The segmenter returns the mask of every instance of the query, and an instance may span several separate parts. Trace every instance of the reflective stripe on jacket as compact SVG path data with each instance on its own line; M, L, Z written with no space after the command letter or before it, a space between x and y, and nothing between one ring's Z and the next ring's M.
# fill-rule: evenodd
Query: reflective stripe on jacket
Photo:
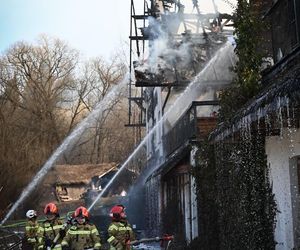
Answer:
M34 250L37 249L38 245L38 237L39 225L37 221L34 221L30 220L26 223L25 230L25 235L27 243L31 246Z
M85 225L80 225L72 226L67 232L62 242L62 246L67 246L71 248L69 249L76 250L80 250L88 248L100 249L101 247L99 232L95 226L90 224L83 224Z
M130 249L126 243L128 241L132 241L135 239L133 231L130 225L126 222L112 222L109 227L108 230L109 237L107 241L110 245L110 250L125 250Z
M43 222L39 228L38 233L38 249L45 249L50 246L51 246L53 247L50 249L60 250L61 248L61 244L62 239L59 239L55 246L52 246L54 238L55 240L56 235L58 235L60 231L64 227L62 221L59 219L54 219L56 220L50 222L48 221Z

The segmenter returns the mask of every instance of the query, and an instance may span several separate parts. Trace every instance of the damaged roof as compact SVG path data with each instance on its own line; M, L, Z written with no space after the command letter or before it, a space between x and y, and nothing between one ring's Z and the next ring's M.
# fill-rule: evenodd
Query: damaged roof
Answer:
M104 163L102 164L93 164L71 165L56 165L49 173L46 178L44 182L45 185L58 184L62 185L62 184L66 185L75 184L83 184L88 185L92 177L97 176L101 176L113 170L117 169L118 164L114 163Z

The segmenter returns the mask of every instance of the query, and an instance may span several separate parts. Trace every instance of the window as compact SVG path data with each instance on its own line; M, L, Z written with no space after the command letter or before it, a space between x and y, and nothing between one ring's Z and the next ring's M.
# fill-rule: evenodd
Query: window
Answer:
M296 17L295 12L295 0L288 0L288 16L289 20L288 22L289 24L288 29L289 27L289 31L291 42L291 47L293 48L298 44L297 33Z
M283 57L287 55L295 48L300 45L299 26L300 28L300 15L298 14L300 10L300 1L292 0L278 0L274 5L270 14L271 16L272 35L273 53L275 61L279 61Z

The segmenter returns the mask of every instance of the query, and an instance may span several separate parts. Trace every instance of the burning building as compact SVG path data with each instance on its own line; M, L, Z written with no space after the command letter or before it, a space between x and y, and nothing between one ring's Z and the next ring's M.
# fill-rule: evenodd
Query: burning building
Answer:
M230 69L234 65L235 59L233 51L233 45L227 41L232 35L232 19L231 15L219 12L214 0L210 2L212 10L205 13L199 8L198 1L144 1L143 14L137 14L134 1L132 1L130 48L132 53L135 44L138 57L131 69L135 77L135 85L130 80L129 89L129 122L127 126L145 126L147 133L145 144L145 160L142 164L140 179L145 183L143 187L145 204L145 226L147 235L154 236L164 233L174 234L177 241L177 245L182 247L198 236L198 211L193 178L191 173L195 160L195 145L201 144L206 136L215 128L217 122L218 98L219 91L231 82L233 75ZM132 113L135 105L141 110L140 120L133 124ZM138 87L140 96L132 96L136 91Z
M198 167L198 197L200 201L199 208L202 213L203 220L199 225L203 234L202 242L204 246L211 246L211 242L216 243L212 246L218 249L299 249L299 152L300 148L299 139L299 86L299 23L300 19L299 12L300 4L296 1L288 1L280 0L275 2L271 1L252 1L252 7L264 20L264 27L262 37L267 42L258 44L257 52L265 51L271 65L266 69L262 67L260 83L262 88L259 93L238 109L229 121L218 125L210 136L211 146L205 148L208 152L201 152L201 146L197 149L199 153ZM285 32L284 39L281 32Z
M218 111L218 95L232 80L232 72L228 69L234 65L235 58L229 45L223 45L233 32L227 28L231 23L231 15L220 13L212 1L215 8L213 13L203 14L196 1L145 1L144 15L137 15L132 5L132 22L134 28L141 19L143 28L131 30L131 51L136 43L140 61L133 63L133 70L135 74L135 87L130 83L129 89L140 87L139 107L142 113L138 124L133 124L129 115L129 126L145 126L148 133L146 144L146 160L143 171L147 173L145 179L146 224L148 229L148 234L170 233L175 235L179 249L199 236L200 249L299 249L299 243L299 118L299 77L300 5L298 1L250 1L254 12L265 21L263 32L259 34L265 42L258 45L254 50L267 52L264 59L269 65L261 67L261 90L256 96L237 111L230 120L217 124L216 115ZM129 102L131 111L138 99L130 95ZM143 58L142 50L149 48L147 57ZM187 14L190 5L196 13ZM210 134L207 147L204 137ZM190 174L197 170L196 179ZM212 52L218 50L217 56ZM195 182L198 189L194 190Z
M238 111L229 124L217 127L211 138L216 144L232 141L238 143L245 138L249 141L253 140L257 147L261 147L262 156L257 155L257 159L263 159L267 165L265 172L259 175L269 178L272 193L270 198L275 201L276 211L266 212L270 203L264 197L257 205L264 209L266 218L275 212L274 227L274 248L279 249L299 249L300 245L299 228L299 156L300 152L299 135L299 123L300 119L299 106L300 83L299 79L300 73L300 5L299 1L278 0L274 1L252 1L261 8L261 15L267 24L264 29L264 36L271 38L267 44L260 44L259 50L266 49L269 61L273 62L272 66L262 72L261 83L263 87L259 94ZM249 168L261 164L257 161L253 164L249 163ZM233 163L237 172L239 163ZM252 181L253 183L259 178L258 174ZM250 154L256 150L252 148L248 153ZM226 221L233 220L229 215Z

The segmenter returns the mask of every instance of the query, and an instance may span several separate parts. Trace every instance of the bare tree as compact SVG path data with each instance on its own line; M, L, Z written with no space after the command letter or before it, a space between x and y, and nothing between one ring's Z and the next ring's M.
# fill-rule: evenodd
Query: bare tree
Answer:
M2 60L2 65L4 66L6 74L1 74L0 78L3 90L10 89L10 91L3 91L4 97L14 105L29 114L29 119L34 122L35 128L36 136L40 136L47 135L46 141L58 143L62 135L58 128L57 123L58 114L64 110L63 104L69 101L67 93L73 88L74 84L73 74L78 60L78 53L70 48L60 40L54 39L50 40L45 37L41 37L38 46L29 45L22 42L17 44L9 50L7 54Z
M98 163L112 161L122 162L126 158L133 148L136 142L134 137L135 135L134 130L124 126L128 120L127 93L119 93L118 97L108 105L106 105L106 109L97 117L97 121L92 125L89 130L84 133L70 154L67 163L83 163L87 162L94 163ZM116 55L111 61L107 62L100 58L93 59L86 63L84 67L80 85L90 91L81 91L81 103L85 105L86 110L90 111L98 103L104 98L112 87L120 82L124 78L127 68L124 62Z
M60 40L41 37L37 45L32 45L22 42L17 43L8 50L4 56L0 58L0 108L1 126L0 137L1 141L0 150L0 161L1 169L4 174L0 177L3 184L3 191L0 195L4 195L10 201L30 179L31 177L47 158L51 152L60 142L65 135L67 130L63 124L67 124L70 120L64 114L67 112L65 106L69 101L69 93L73 89L75 84L74 77L74 70L77 64L78 58L78 52L69 48L65 43Z
M1 191L0 196L0 211L6 208L17 196L67 134L103 100L110 90L122 80L126 72L127 68L118 55L109 61L99 58L95 58L81 65L79 61L78 52L72 49L64 42L58 39L48 38L44 36L34 45L23 42L15 43L0 59L0 167L1 171L0 180ZM119 93L118 97L110 103L97 119L94 125L79 138L76 146L65 154L65 161L71 163L95 163L111 161L123 161L132 149L133 145L133 132L124 127L127 115L127 107L125 103L123 93Z

